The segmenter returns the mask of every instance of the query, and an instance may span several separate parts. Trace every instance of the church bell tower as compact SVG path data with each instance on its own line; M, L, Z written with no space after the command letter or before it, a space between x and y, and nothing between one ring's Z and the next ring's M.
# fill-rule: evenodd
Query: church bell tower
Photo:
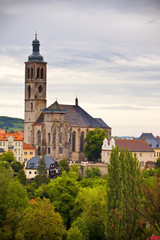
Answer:
M32 54L28 57L28 61L26 62L25 63L25 114L24 119L25 117L24 124L24 141L29 144L33 146L34 146L34 125L37 120L41 114L42 110L46 108L46 84L47 66L47 62L44 62L43 58L40 54L39 52L39 48L40 44L38 39L37 38L37 34L35 34L35 38L32 42L32 48L33 46Z

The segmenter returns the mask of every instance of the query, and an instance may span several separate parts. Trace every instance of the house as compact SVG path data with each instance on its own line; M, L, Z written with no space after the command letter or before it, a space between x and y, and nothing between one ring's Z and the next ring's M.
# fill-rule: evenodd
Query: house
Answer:
M35 156L35 148L24 142L23 143L23 164L24 164L29 160L31 160L29 159Z
M109 163L110 159L110 155L111 153L112 147L118 146L120 151L122 148L127 149L131 152L132 152L133 156L135 153L140 163L141 169L145 169L146 162L149 161L154 161L154 152L152 148L148 145L146 141L142 140L135 140L129 139L131 140L125 139L124 140L118 139L113 140L115 139L108 140L105 138L103 142L102 149L101 157L101 161L104 163Z
M38 174L37 169L40 158L40 156L34 156L36 157L32 157L29 161L27 161L25 168L25 172L27 180L28 179L32 179ZM61 174L61 168L59 167L57 162L49 156L45 156L44 159L46 164L47 174L48 174L50 178L54 178L56 176Z
M0 132L0 148L1 148L5 151L11 151L13 152L15 157L19 162L23 163L23 138L19 136L16 132L6 132L8 133L3 133L1 134Z

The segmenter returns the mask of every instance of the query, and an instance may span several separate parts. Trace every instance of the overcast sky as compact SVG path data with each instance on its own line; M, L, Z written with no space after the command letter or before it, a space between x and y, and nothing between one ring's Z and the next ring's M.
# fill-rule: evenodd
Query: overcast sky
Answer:
M41 44L40 49L41 54L48 63L48 67L47 106L51 104L57 99L60 104L74 104L76 95L77 94L80 106L94 117L101 117L112 129L112 136L139 136L143 132L152 132L155 136L160 134L160 0L154 0L56 0L0 0L0 115L24 118L24 63L28 58L32 51L32 42L36 30Z

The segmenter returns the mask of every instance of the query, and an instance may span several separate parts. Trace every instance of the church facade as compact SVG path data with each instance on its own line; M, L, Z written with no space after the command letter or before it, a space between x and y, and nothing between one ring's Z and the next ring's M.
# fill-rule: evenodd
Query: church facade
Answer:
M88 131L93 130L98 127L105 130L109 138L111 137L111 128L100 118L94 118L90 115L78 105L78 100L76 97L74 105L69 105L59 104L56 100L51 106L47 107L46 93L47 81L47 62L45 62L40 54L39 49L40 44L36 34L35 38L32 42L33 49L32 54L28 57L28 61L25 64L25 102L24 141L28 144L32 145L36 150L36 155L47 155L55 159L56 161L65 158L69 160L76 161L85 161L84 150L84 140Z

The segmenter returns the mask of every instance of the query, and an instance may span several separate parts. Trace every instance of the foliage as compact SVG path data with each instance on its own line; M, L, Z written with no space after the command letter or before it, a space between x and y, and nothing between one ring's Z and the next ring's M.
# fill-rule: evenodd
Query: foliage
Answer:
M86 144L84 148L84 152L86 157L92 159L96 159L96 160L101 157L101 150L104 138L107 137L107 133L105 132L106 131L99 128L94 129L96 130L92 130L88 131L87 135L84 141L85 143L86 141Z
M10 164L8 162L4 161L0 161L0 167L3 167L7 169L10 169Z
M158 158L155 164L156 169L157 168L160 168L160 158Z
M87 168L86 173L86 177L89 178L93 178L101 176L101 173L99 168L97 167L90 167L92 168Z
M43 197L48 198L49 197L47 191L47 185L45 184L41 184L43 185L39 186L39 188L35 190L34 194L36 198L37 197L41 197L39 198L43 199Z
M22 169L23 169L24 166L22 166L24 165L19 162L13 162L11 165L11 166L15 173L16 171L17 173Z
M24 127L24 120L19 118L15 118L3 116L0 116L0 129L4 129L8 131L12 131L10 130L17 131L23 131Z
M70 172L69 171L70 169L69 164L67 160L68 159L63 158L65 159L60 160L59 165L62 169L62 171Z
M67 240L84 240L83 235L78 227L74 226L75 227L71 227L68 231L67 236Z
M106 187L104 186L96 186L98 187L88 188L82 188L79 192L75 201L75 206L71 213L72 219L76 221L76 218L80 216L84 221L86 224L87 228L89 231L89 239L93 240L97 240L101 239L101 240L105 239L105 234L104 236L105 228L105 222L106 218L105 214L106 204Z
M16 237L17 240L23 239L28 240L32 239L41 240L41 239L48 240L62 240L65 233L65 230L62 219L59 214L59 213L55 212L55 211L49 200L44 198L43 200L39 199L38 198L36 202L30 203L30 206L24 210L22 217L20 221Z
M89 231L85 222L81 217L79 217L72 223L71 228L73 228L77 227L79 229L83 236L83 240L88 240L89 238Z
M13 152L11 151L7 151L9 152L3 152L0 156L0 160L3 161L8 162L10 164L12 162L16 162L17 161L15 157Z
M79 166L78 165L74 163L75 164L71 165L71 171L76 172L78 175L79 173Z
M57 178L53 181L50 182L47 186L47 192L50 198L54 205L56 210L60 213L64 221L68 228L70 225L70 211L73 209L76 196L77 196L79 189L79 185L77 181L78 176L75 172L71 172L71 170L69 173L63 172L62 175Z
M44 156L40 157L38 164L37 171L38 174L37 175L35 178L35 182L36 182L38 187L42 184L47 184L49 181L49 177L48 179L46 165L44 157L42 157Z
M28 202L28 197L27 192L23 185L18 181L13 181L9 183L7 191L7 195L6 200L8 208L11 208L15 210L16 211L21 212L27 207L29 200Z
M25 172L22 168L19 172L18 177L19 182L24 185L26 185L27 182Z
M119 150L117 146L112 150L110 160L110 164L108 164L108 182L107 193L108 197L107 202L107 212L108 210L106 229L106 237L111 238L116 240L127 239L134 239L136 232L139 228L137 226L140 218L139 214L139 210L141 201L141 194L140 189L141 181L140 174L139 163L135 156L133 157L131 153L127 150L122 149L119 155Z

